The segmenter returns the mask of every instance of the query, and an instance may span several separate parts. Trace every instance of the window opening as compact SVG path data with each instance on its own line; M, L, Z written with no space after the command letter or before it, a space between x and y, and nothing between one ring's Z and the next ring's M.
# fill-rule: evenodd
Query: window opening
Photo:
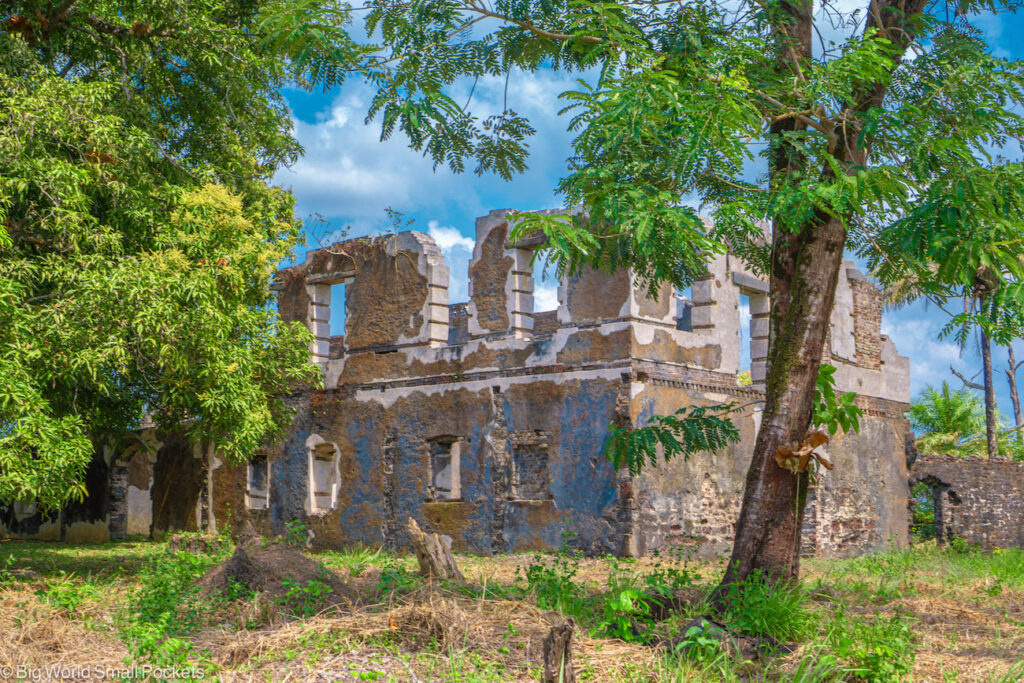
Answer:
M545 258L539 256L534 259L533 267L534 293L533 297L534 301L533 314L555 311L559 306L558 292L559 281L556 275L556 267L554 263L547 263Z
M459 439L454 437L440 437L429 442L430 458L430 484L428 488L428 497L433 500L456 500L461 499L461 458L463 442Z
M739 371L749 373L752 367L751 348L751 320L750 303L751 299L749 295L741 293L739 303L739 330L740 338L739 361Z
M317 511L325 511L335 509L337 505L337 501L339 485L338 466L338 449L333 443L320 443L310 448L310 467L312 495L312 508Z
M676 318L676 329L686 331L692 331L692 311L693 307L692 296L692 286L687 287L675 290Z
M517 434L514 438L512 448L512 498L520 500L546 500L551 498L551 484L549 464L549 451L547 435L539 430L531 433Z
M343 282L329 285L329 333L332 338L345 335L346 331L346 284Z
M258 453L250 459L247 469L247 481L246 506L250 509L269 509L269 485L270 465L266 454Z

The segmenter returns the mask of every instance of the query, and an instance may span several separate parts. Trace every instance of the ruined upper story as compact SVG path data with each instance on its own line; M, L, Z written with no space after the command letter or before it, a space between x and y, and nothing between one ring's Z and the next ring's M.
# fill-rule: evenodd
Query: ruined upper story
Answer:
M628 271L609 274L592 270L560 281L556 311L534 313L533 254L544 238L510 242L509 210L498 210L476 220L476 245L468 268L469 302L449 302L449 269L438 246L427 234L411 231L381 237L353 239L308 252L304 263L280 271L275 282L282 319L307 323L316 338L310 352L324 370L326 387L457 382L485 376L613 369L639 361L702 370L710 383L733 384L739 370L750 369L754 390L763 388L769 329L768 283L752 274L735 255L718 255L708 266L708 277L694 284L688 297L665 284L653 299L636 284ZM909 403L909 362L881 332L881 300L876 286L846 261L840 274L824 359L837 366L837 386L864 396ZM332 299L344 287L345 334L331 336ZM741 366L741 305L749 307L749 368Z

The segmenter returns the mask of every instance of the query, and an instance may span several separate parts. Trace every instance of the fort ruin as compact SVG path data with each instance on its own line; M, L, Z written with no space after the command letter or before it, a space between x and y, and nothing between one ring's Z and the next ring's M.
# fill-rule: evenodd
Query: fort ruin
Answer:
M449 302L449 269L432 238L418 231L351 240L308 252L304 262L282 270L275 280L281 317L307 324L316 338L310 352L324 372L325 389L298 388L288 399L296 414L285 440L256 454L247 466L228 466L219 460L215 446L143 429L138 444L122 452L106 451L90 468L90 498L50 522L23 506L0 513L0 530L12 535L75 539L240 525L247 520L265 534L281 533L290 520L305 522L314 546L337 547L352 543L405 545L404 519L412 517L425 529L450 535L459 551L487 554L559 547L564 538L589 552L635 555L681 545L707 556L729 551L760 415L768 340L768 286L732 255L717 256L686 298L666 285L650 298L626 271L610 274L591 270L560 282L557 310L535 314L532 257L543 238L509 242L509 211L499 210L477 220L475 250L469 266L469 302ZM825 450L836 469L820 472L810 493L803 530L805 554L845 556L908 542L908 476L905 446L908 439L909 362L881 332L881 304L877 288L847 262L837 288L824 361L836 365L837 388L856 392L863 415L859 434L836 435ZM635 426L685 406L730 401L744 405L734 418L743 439L732 447L659 466L635 478L613 469L602 453L610 425ZM742 303L749 306L750 387L739 385ZM331 334L331 303L344 287L345 334Z

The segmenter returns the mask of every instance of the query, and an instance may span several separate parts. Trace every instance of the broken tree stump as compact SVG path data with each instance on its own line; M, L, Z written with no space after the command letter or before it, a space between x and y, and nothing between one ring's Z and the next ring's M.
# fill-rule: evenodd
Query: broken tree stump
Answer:
M542 682L547 683L575 683L575 679L572 660L571 648L574 626L570 623L564 623L553 627L543 641L544 668Z
M434 578L464 581L464 577L457 567L451 551L451 537L423 532L414 519L409 518L407 524L407 530L417 557L421 575L428 579Z

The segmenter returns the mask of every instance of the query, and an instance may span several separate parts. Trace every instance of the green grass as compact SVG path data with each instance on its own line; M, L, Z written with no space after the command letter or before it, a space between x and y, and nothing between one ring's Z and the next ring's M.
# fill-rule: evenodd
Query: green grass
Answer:
M513 617L518 600L571 617L579 624L575 666L580 681L817 681L978 680L1002 683L1024 679L1024 663L1011 668L1024 642L1024 624L1017 606L1024 600L1024 550L1002 550L991 553L926 545L847 560L810 559L804 563L805 581L795 585L770 585L755 579L732 589L728 608L716 612L707 599L722 567L683 558L591 559L569 551L492 558L457 558L474 585L442 585L442 595L471 620L476 609L492 600ZM540 653L533 647L526 665L526 636L501 614L498 632L454 646L411 642L400 628L361 632L328 628L305 632L303 609L272 623L258 614L261 597L241 588L221 596L198 596L194 580L230 552L230 547L205 555L169 551L164 543L134 541L72 547L54 543L0 543L0 568L31 569L40 576L0 580L0 599L6 592L19 597L4 604L19 612L5 622L17 634L41 614L123 641L135 663L207 665L216 654L196 646L212 630L233 630L249 643L290 623L296 625L273 648L221 670L270 681L289 672L310 672L351 654L354 680L408 679L410 670L422 681L498 681L539 676ZM414 558L371 547L315 555L327 568L352 577L382 616L410 601L423 601L425 584L414 571ZM781 649L766 663L749 662L713 640L693 647L706 634L697 629L677 654L660 655L650 646L667 637L677 643L686 624L702 614L728 625L732 634L771 638L797 647L788 657ZM654 617L659 599L684 591L691 601L662 622ZM985 658L991 665L980 675L973 667ZM967 624L964 609L986 621ZM922 662L942 661L941 672Z

